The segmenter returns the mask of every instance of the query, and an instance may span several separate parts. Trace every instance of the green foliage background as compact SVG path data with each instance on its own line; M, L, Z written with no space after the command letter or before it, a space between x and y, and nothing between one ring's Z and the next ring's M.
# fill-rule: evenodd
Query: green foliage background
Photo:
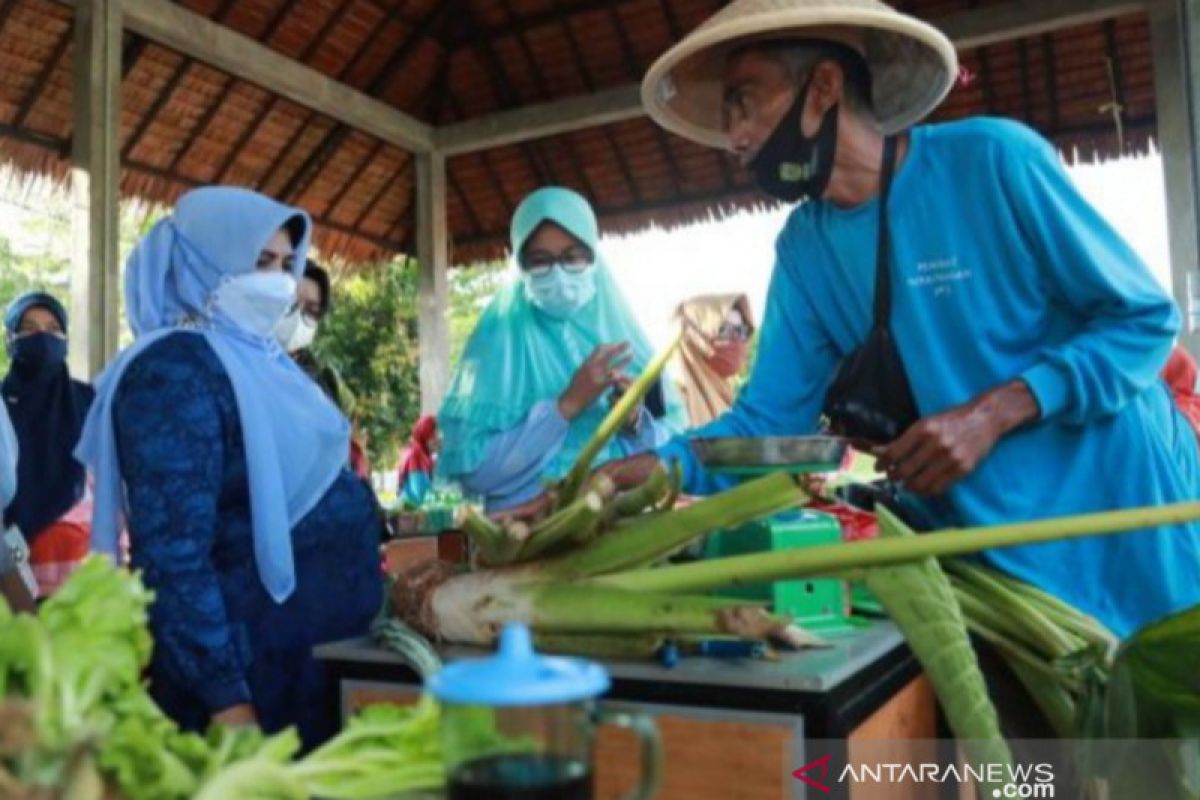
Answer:
M335 277L332 309L321 326L313 349L322 361L334 367L356 398L352 415L360 441L366 446L373 469L387 468L396 462L397 454L420 410L419 369L419 350L417 336L417 262L398 259L391 262L361 268L352 273Z
M363 267L334 276L332 311L322 325L313 348L321 359L335 367L357 400L353 415L360 440L366 444L373 470L389 469L396 464L420 411L418 316L418 266L416 260L398 259L391 262ZM451 364L456 362L485 305L502 280L503 270L499 265L482 265L452 272L449 280Z
M29 193L24 199L10 186L5 192L4 200L9 212L18 209L35 212L21 223L18 236L11 230L0 232L0 311L19 295L31 290L45 291L59 299L70 313L70 268L71 237L69 199L64 192L46 189ZM134 246L163 214L161 210L134 203L122 204L119 225L119 254L122 264ZM133 339L121 313L121 344L127 344ZM119 291L119 302L123 305L123 293Z

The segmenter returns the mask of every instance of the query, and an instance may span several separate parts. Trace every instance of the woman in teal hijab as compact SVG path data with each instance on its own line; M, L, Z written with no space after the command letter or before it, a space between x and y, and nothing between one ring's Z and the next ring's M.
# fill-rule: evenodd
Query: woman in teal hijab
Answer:
M599 232L595 215L585 198L565 188L549 187L533 192L518 207L509 232L517 276L494 296L468 342L438 416L444 442L437 470L442 477L459 482L466 493L483 497L488 511L505 510L533 499L543 491L543 481L562 477L607 413L615 397L651 358L651 349L598 250ZM679 428L680 405L660 389L655 392L657 416L643 406L598 457L599 463L655 448Z

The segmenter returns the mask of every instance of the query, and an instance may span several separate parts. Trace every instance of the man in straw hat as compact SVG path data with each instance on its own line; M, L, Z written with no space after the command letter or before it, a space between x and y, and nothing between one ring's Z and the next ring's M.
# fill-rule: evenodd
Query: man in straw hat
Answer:
M879 464L936 526L1001 523L1195 498L1200 476L1197 442L1158 377L1178 327L1178 312L1134 252L1078 194L1050 145L1020 123L984 118L913 127L943 99L958 72L954 48L938 30L874 0L735 0L663 55L644 78L643 99L652 118L675 134L734 153L769 194L796 205L780 235L755 370L731 412L659 449L656 459L682 462L687 492L708 494L724 484L696 460L689 437L815 434L824 415L841 432L872 442ZM1000 550L985 554L991 563L1092 613L1123 637L1151 621L1200 601L1200 527L1183 525L1125 535ZM657 461L645 455L610 469L620 482L634 482Z

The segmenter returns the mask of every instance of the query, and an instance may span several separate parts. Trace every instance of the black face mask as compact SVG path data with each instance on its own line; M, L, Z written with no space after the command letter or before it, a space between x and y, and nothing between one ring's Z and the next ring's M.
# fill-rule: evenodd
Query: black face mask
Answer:
M48 332L21 335L13 340L10 345L14 368L21 374L29 378L51 373L64 363L67 353L67 342L65 338Z
M802 133L801 118L812 80L811 76L787 112L770 135L750 164L759 187L768 194L784 202L795 203L802 199L817 199L822 196L829 182L833 169L838 127L838 105L832 106L825 114L815 137L807 137Z

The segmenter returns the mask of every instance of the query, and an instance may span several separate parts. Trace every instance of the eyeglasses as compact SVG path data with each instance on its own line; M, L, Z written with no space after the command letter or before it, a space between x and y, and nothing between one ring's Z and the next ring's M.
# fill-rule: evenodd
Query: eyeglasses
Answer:
M590 252L582 248L571 248L561 253L555 254L544 251L533 251L525 254L521 260L521 269L536 278L548 274L554 266L559 266L565 271L571 273L581 273L591 266L594 258Z
M748 340L753 331L748 324L740 323L722 323L718 330L717 338L723 340L732 340L743 341Z

